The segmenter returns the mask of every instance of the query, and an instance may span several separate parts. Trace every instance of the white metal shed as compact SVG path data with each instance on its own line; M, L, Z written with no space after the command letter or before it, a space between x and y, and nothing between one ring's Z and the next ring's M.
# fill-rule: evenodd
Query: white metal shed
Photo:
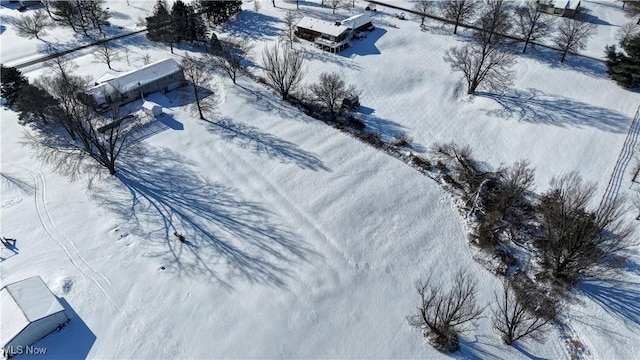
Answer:
M38 275L5 286L0 291L0 343L5 357L9 357L18 353L24 348L33 344L47 335L64 325L68 320L63 307L44 282Z

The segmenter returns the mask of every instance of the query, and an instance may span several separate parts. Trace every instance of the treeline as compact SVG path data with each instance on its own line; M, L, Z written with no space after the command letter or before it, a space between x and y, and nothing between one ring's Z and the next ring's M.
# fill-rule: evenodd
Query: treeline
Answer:
M147 38L152 41L162 42L168 44L173 52L174 45L182 41L187 41L207 45L207 28L205 24L205 20L212 24L220 24L225 22L233 16L241 11L241 1L217 1L199 0L193 4L186 4L181 0L175 1L169 12L163 0L159 0L156 5L152 16L146 18L148 32Z

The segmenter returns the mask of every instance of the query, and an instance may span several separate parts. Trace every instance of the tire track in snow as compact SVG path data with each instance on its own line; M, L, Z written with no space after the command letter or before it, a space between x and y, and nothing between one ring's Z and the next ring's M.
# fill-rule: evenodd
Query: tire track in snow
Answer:
M240 156L234 156L230 159L229 153L235 155L235 151L222 151L222 156L226 161L226 165L231 166L241 174L251 174L248 176L241 176L233 179L236 181L240 178L243 184L252 189L256 188L255 182L250 182L245 179L261 179L266 188L268 194L271 194L282 200L270 205L277 207L284 207L278 204L285 204L285 210L281 211L281 215L289 214L293 215L294 221L291 222L297 225L302 224L318 237L331 246L341 257L347 264L352 263L330 235L318 227L315 223L311 221L309 215L307 214L297 206L293 202L289 197L284 194L259 171Z
M624 178L625 171L632 158L634 148L635 148L640 130L640 106L639 106L633 120L619 156L606 189L601 200L599 207L601 208L610 204L615 201L617 197Z
M131 305L118 296L110 280L102 273L89 264L81 254L75 243L60 231L53 220L46 204L46 183L43 174L37 170L32 170L22 167L34 181L34 201L37 213L44 230L49 236L53 240L61 247L70 261L78 270L83 275L90 279L98 288L103 294L107 300L128 318L129 314L123 309L128 306L133 312L138 311Z

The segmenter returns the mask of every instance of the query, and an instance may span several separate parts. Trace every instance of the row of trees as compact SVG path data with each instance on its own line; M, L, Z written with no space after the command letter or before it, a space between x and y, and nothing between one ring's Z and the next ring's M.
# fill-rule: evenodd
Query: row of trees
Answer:
M184 41L189 41L193 43L201 43L207 46L207 30L204 19L206 18L210 23L216 24L220 24L226 21L233 16L241 11L241 1L234 0L230 1L212 1L200 0L191 4L186 4L181 0L174 2L170 10L166 8L165 1L158 0L154 8L153 15L146 18L147 28L148 29L147 38L152 41L157 41L166 43L170 46L172 53L174 44Z
M455 23L454 33L457 29L458 24L475 19L471 42L460 47L453 47L447 50L444 60L449 63L452 71L462 72L467 83L467 94L474 94L481 86L491 91L499 91L510 85L513 75L511 68L516 60L514 53L517 38L524 40L524 53L532 40L537 40L554 33L554 42L562 50L561 63L565 60L567 54L585 48L587 40L595 33L595 25L576 15L577 19L564 18L555 26L551 18L537 9L538 3L533 0L515 7L513 3L505 0L489 0L482 2L475 0L450 0L442 2L442 15ZM422 0L416 5L419 12L426 14L432 3Z
M152 16L146 18L147 27L148 31L146 35L149 40L161 42L165 43L169 45L173 54L173 45L183 41L200 42L206 44L206 27L203 19L200 15L196 13L194 6L186 4L180 0L176 1L173 5L170 13L167 9L163 1L159 0L154 7L154 12Z
M423 331L423 336L439 351L449 353L459 350L459 336L463 333L471 330L476 320L480 319L486 308L478 305L477 294L478 288L469 272L458 271L449 287L445 287L442 282L435 282L431 276L425 281L421 280L416 283L416 289L420 298L420 302L415 313L406 318L410 325ZM531 338L538 341L544 341L544 332L550 323L555 319L557 312L543 314L537 313L533 307L533 299L525 295L520 295L514 291L510 282L505 281L501 292L494 293L495 301L491 308L491 321L493 328L501 337L505 344L511 345L516 341L526 338Z
M558 297L566 287L570 287L580 278L605 275L624 260L624 250L637 245L638 240L632 238L632 226L623 220L623 199L603 204L594 209L590 205L594 203L595 186L586 183L574 172L552 179L549 190L536 196L533 189L534 171L526 162L518 162L509 168L502 168L495 171L483 171L477 161L472 158L470 149L452 144L434 146L433 153L439 161L438 167L445 175L445 180L461 191L468 216L477 221L470 239L483 249L506 260L505 268L501 271L506 276L502 292L496 293L492 313L492 325L507 345L528 336L541 341L544 328L560 313ZM467 330L483 311L476 305L476 289L468 274L457 273L449 290L429 279L418 283L417 288L421 300L416 313L408 318L411 325L423 329L425 337L439 350L447 352L458 350L458 334ZM512 253L531 252L539 266L522 267Z

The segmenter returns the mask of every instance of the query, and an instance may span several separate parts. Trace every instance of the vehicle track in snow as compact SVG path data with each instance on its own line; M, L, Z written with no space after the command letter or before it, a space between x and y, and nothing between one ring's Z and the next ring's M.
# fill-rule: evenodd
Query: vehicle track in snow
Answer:
M100 290L107 300L126 316L130 314L124 309L128 307L131 311L136 312L137 310L118 295L110 280L101 272L94 267L84 258L73 240L66 236L56 225L47 206L46 197L46 192L47 188L45 179L43 174L37 170L22 167L33 180L34 184L34 202L38 216L43 228L52 240L54 240L65 253L70 262Z
M635 149L640 131L640 105L637 110L617 161L606 189L600 203L600 208L611 204L616 200L621 186L624 179L625 171L633 156L634 149Z

